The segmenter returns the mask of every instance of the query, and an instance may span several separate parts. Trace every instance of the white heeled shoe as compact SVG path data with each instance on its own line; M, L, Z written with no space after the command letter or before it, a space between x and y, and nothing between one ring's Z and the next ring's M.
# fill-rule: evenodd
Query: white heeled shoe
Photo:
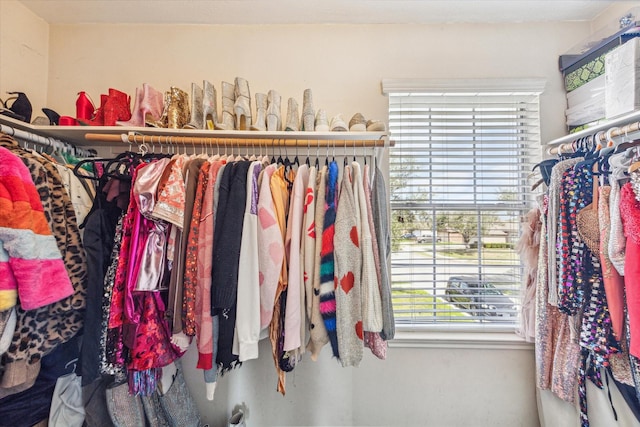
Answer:
M356 132L362 132L366 131L366 120L362 114L360 113L356 113L351 119L349 123L349 131Z
M326 111L323 109L319 109L316 115L315 120L315 131L324 132L326 132L330 130L329 123L327 118Z
M269 90L267 100L268 103L266 115L266 119L267 131L279 131L282 129L281 116L281 97L278 92L274 90Z
M203 125L205 129L213 130L218 123L217 104L217 94L214 85L204 79L203 84Z
M190 121L183 127L189 129L204 129L203 112L203 90L195 83L191 83L191 94L190 98L191 104L191 108Z
M303 97L302 124L302 131L314 131L315 112L314 111L312 92L311 89L305 89Z
M266 124L267 106L267 95L262 93L255 93L256 109L256 116L254 122L251 127L251 130L261 131L265 131L267 128Z
M330 124L330 131L335 132L345 132L348 130L345 122L340 113L339 113L332 118Z
M223 81L221 85L222 97L222 114L221 121L217 123L215 128L221 130L234 130L235 126L235 115L234 111L235 99L235 88L233 84Z
M250 130L252 122L251 99L248 81L242 78L236 77L235 82L235 98L234 110L236 117L236 130Z
M289 98L288 101L287 116L287 120L286 125L284 131L299 131L299 119L298 106L297 101L293 98Z

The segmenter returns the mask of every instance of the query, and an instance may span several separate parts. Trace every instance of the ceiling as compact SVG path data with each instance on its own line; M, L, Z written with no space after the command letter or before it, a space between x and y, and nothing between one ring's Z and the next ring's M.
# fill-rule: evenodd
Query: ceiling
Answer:
M323 23L406 23L511 22L590 21L615 2L606 0L567 1L563 0L315 0L21 0L25 6L51 24L104 23L174 23L197 24L300 24Z

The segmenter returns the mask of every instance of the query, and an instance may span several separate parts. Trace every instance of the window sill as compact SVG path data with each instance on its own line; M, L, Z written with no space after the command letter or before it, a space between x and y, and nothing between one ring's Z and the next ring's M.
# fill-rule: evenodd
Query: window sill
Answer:
M488 349L534 350L533 344L516 335L513 327L494 327L490 326L478 328L445 326L435 326L421 325L417 326L403 325L396 325L396 331L394 339L389 342L389 347L412 348L435 348Z

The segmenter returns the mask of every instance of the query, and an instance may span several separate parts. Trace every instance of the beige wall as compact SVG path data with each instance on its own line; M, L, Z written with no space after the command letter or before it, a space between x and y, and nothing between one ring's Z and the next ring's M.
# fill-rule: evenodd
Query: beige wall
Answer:
M42 115L41 108L46 107L49 57L49 24L34 14L19 2L14 0L0 0L0 99L6 100L6 91L18 91L25 92L32 104L33 110L33 116Z
M172 84L188 90L190 82L209 78L219 90L221 80L233 81L235 75L248 78L252 93L277 89L285 98L294 96L300 104L304 88L313 88L315 106L325 108L330 116L342 111L347 121L355 112L362 112L368 118L386 119L387 99L381 92L381 78L420 78L545 77L549 83L541 99L543 141L563 135L565 100L557 64L558 56L588 35L589 23L547 24L396 25L287 25L265 26L129 25L51 25L51 33L48 101L62 113L73 114L76 92L86 90L95 100L111 86L132 94L144 81L163 91Z

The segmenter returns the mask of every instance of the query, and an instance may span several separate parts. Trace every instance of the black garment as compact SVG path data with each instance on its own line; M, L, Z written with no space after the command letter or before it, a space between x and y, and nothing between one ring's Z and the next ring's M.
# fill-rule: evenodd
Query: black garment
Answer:
M212 310L234 307L236 302L240 251L243 224L246 201L246 190L247 176L251 161L241 161L226 165L224 169L220 185L215 223L212 272L211 304Z
M634 387L620 382L615 379L611 372L611 368L607 368L607 374L610 379L615 383L621 395L622 395L628 406L638 421L640 421L640 403L636 395L636 391Z
M85 220L85 229L83 237L84 245L87 258L88 276L86 307L84 322L84 335L81 354L81 373L83 386L90 384L100 377L99 371L102 312L102 299L104 291L104 278L109 264L114 241L115 231L118 219L122 212L115 202L108 202L104 193L98 188L93 208Z
M76 336L54 348L51 352L42 358L40 370L33 386L26 390L8 396L0 400L0 427L29 427L49 417L52 398L57 379L61 376L72 373L76 367L79 353L79 337Z
M211 303L213 315L219 314L219 334L216 361L223 373L236 366L238 362L238 356L232 353L234 331L236 316L236 304L240 251L243 224L246 201L246 190L247 176L251 161L242 161L226 165L224 169L220 183L217 210L215 223L212 271Z

